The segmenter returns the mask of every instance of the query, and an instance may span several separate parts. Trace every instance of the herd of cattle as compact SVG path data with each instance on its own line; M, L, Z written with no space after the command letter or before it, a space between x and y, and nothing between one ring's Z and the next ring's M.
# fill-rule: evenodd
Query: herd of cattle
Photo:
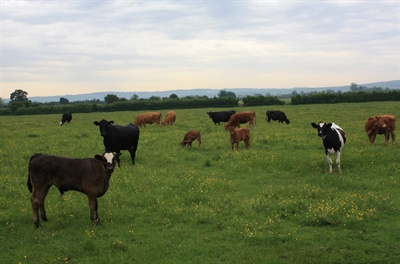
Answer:
M65 191L72 190L78 191L87 195L90 208L90 219L99 225L98 207L97 198L105 194L108 188L110 179L116 164L120 167L120 160L121 150L128 150L131 156L132 165L136 164L135 159L140 133L139 127L146 127L146 124L155 124L159 126L175 125L176 113L171 111L166 114L164 121L160 121L163 115L159 112L151 112L139 114L134 122L125 126L114 125L114 121L103 120L99 121L94 121L94 125L99 126L100 134L103 138L105 152L92 158L79 159L48 155L37 153L30 157L28 169L28 188L32 194L31 199L34 225L40 227L39 212L43 221L47 221L44 205L45 198L51 186L55 185L62 195ZM250 128L240 128L241 124L249 123L249 127L256 127L256 115L255 111L236 112L232 111L207 112L215 125L226 121L225 130L229 131L232 152L235 144L238 151L239 141L244 141L247 150L250 146ZM326 123L321 121L317 124L311 123L312 127L316 128L322 140L329 169L329 173L332 173L332 156L336 155L336 162L339 172L341 172L340 158L341 150L346 142L346 135L343 129L335 123ZM390 115L370 116L365 123L365 129L372 145L375 141L376 135L381 134L385 135L385 143L387 144L391 135L393 145L395 141L395 131L396 121L394 116ZM194 140L198 140L198 150L200 150L201 140L201 133L197 130L192 130L186 133L181 143L183 147L187 145L191 147ZM266 116L268 123L272 120L290 124L289 120L284 112L268 110ZM64 113L59 126L72 121L72 113Z

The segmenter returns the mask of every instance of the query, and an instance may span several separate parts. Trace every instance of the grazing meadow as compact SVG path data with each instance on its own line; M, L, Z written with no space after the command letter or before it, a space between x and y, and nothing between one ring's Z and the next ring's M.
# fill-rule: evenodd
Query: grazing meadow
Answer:
M400 102L373 102L324 105L293 105L232 108L237 111L256 110L257 128L251 128L250 150L245 150L243 141L239 145L239 151L232 151L228 132L224 130L224 125L215 125L205 112L230 109L202 109L176 110L177 118L174 126L158 127L153 124L141 129L135 167L131 165L129 152L122 150L121 167L114 170L108 192L98 200L101 225L97 226L89 219L89 208L86 195L70 190L61 196L56 187L51 188L45 202L48 220L39 229L33 224L30 194L26 185L28 162L31 155L38 152L69 157L92 157L105 151L99 129L93 122L105 119L123 125L133 122L137 114L144 112L75 113L70 124L58 125L61 115L10 116L0 117L0 233L1 248L0 257L2 263L350 263L400 263L400 176L399 143L384 145L384 135L378 135L374 146L370 145L364 127L366 119L372 115L392 114L400 120ZM335 122L345 130L348 139L341 156L342 173L338 173L336 163L330 175L322 143L311 123L322 121ZM194 128L202 133L202 144L198 152L196 140L192 148L179 146L185 133ZM266 120L265 110L283 110L291 121L289 125ZM168 110L162 110L163 118Z

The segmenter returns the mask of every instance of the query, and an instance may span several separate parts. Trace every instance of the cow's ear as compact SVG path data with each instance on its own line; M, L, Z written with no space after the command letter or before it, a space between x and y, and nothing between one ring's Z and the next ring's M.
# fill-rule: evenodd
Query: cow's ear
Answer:
M96 159L102 161L103 160L103 156L99 155L96 154L94 157Z
M97 127L100 123L98 121L95 121L93 122Z
M328 122L327 127L331 128L332 124L333 123L329 123Z
M116 153L115 156L117 159L123 154L121 153Z
M113 123L114 125L114 121L109 121L108 124L112 125Z
M318 128L317 123L316 125L313 121L313 123L311 123L312 127L317 128Z

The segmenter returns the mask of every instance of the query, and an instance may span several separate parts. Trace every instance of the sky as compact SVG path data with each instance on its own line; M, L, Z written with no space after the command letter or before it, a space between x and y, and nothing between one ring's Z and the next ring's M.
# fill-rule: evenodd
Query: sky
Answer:
M227 0L191 1L165 0L123 1L81 0L37 1L1 0L1 47L0 98L9 99L11 93L18 89L28 92L28 96L41 96L79 94L98 92L131 92L205 88L218 89L241 88L270 88L327 87L395 80L399 80L399 41L400 1L348 1L344 0L282 1L231 1Z

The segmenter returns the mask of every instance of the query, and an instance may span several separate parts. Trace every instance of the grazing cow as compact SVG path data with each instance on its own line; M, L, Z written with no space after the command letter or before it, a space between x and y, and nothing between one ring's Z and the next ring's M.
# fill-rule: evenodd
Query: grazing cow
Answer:
M255 127L256 125L256 116L255 111L248 111L244 112L241 112L233 114L230 118L225 127L226 130L230 130L230 127L236 127L240 128L240 124L243 124L249 122L249 125Z
M394 116L390 115L384 115L382 116L373 116L369 117L367 121L366 120L365 129L366 131L371 144L374 144L375 140L377 134L384 134L385 138L385 144L387 144L390 138L390 134L392 137L392 144L396 143L395 142L395 136L396 120Z
M279 123L287 122L285 123L288 124L290 123L289 119L287 119L286 114L284 112L276 110L277 111L268 110L266 113L267 119L268 117L268 122L272 121L271 120L271 119L275 121L278 120Z
M94 124L99 127L101 136L103 136L103 143L105 147L105 152L115 152L119 154L121 150L128 150L131 156L133 166L135 163L135 159L138 142L140 133L139 128L135 125L131 123L126 126L113 125L114 121L107 121L103 119L99 122L94 120ZM117 155L117 159L118 167L120 167L120 162L119 155Z
M329 173L332 173L332 160L331 156L333 156L336 152L336 162L338 167L338 171L341 172L341 166L340 159L341 151L346 141L346 137L345 133L343 129L337 125L333 123L326 123L321 120L318 124L312 123L310 124L315 128L316 128L318 132L318 136L322 138L323 143L325 150L326 158L329 165Z
M146 129L146 124L151 124L156 123L157 127L161 125L161 120L162 114L159 112L146 112L148 113L143 113L138 115L135 120L134 123L136 125L140 127L145 127Z
M63 114L62 117L61 122L60 120L59 124L61 127L64 123L68 122L66 123L70 123L70 122L72 119L72 114L68 112L67 112Z
M176 113L174 111L171 111L167 112L167 113L165 117L164 122L162 122L162 125L167 126L170 124L173 126L175 122L176 118Z
M102 155L97 155L93 158L80 159L76 158L70 158L48 155L37 153L31 156L28 168L28 179L27 183L29 191L32 192L31 201L33 216L33 221L36 227L40 227L39 212L43 221L47 221L44 203L45 198L51 186L54 185L63 191L72 190L78 191L87 195L90 208L90 219L97 224L100 224L97 210L98 208L97 198L102 196L107 192L109 185L109 181L114 170L116 160L120 153L115 155L107 152Z
M236 150L238 150L238 145L240 141L244 141L246 149L248 149L250 146L250 130L247 128L241 128L235 129L234 127L230 127L229 129L230 133L230 139L231 143L232 151L234 150L234 145L236 142Z
M184 137L183 141L181 142L181 146L183 146L183 147L187 145L190 147L192 147L192 142L197 139L198 141L198 150L200 150L201 140L201 135L199 131L195 130L190 130L192 131L187 132Z
M220 124L220 122L228 122L231 116L236 113L234 110L230 110L232 111L227 111L211 112L207 112L207 113L214 123L216 125L217 123Z

